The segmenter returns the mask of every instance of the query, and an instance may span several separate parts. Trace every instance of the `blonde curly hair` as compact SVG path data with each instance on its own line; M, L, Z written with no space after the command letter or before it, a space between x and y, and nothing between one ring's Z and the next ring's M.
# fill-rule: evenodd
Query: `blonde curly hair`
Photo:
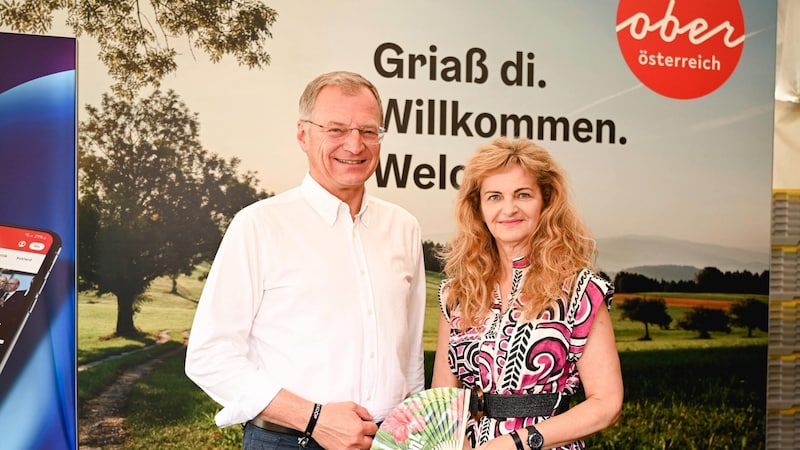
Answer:
M509 166L518 165L534 176L544 198L538 226L528 241L530 266L521 291L523 320L532 320L571 290L576 275L582 268L594 268L595 242L568 199L568 192L564 172L546 149L526 139L510 139L502 137L479 147L467 162L456 204L457 233L441 255L445 263L444 271L448 279L448 294L446 308L451 311L460 306L463 327L472 327L482 322L489 312L494 300L494 287L497 282L497 270L500 264L497 246L482 217L480 194L481 184L490 175Z

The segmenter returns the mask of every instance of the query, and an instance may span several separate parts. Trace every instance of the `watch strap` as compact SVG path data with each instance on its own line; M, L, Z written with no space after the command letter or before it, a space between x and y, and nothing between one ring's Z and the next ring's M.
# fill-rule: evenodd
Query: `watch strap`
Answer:
M522 442L516 430L512 430L509 434L512 438L515 444L516 450L524 450L524 447Z
M525 427L528 433L527 442L531 450L541 450L544 443L544 439L541 433L537 430L535 426L531 425L532 426Z

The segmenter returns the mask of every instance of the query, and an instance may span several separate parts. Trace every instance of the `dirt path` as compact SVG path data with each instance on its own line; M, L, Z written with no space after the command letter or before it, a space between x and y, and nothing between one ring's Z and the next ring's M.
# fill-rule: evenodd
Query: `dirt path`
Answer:
M183 349L179 348L165 353L143 364L130 368L121 374L115 382L98 396L87 401L81 406L78 421L78 448L82 450L109 449L113 450L125 448L126 440L128 436L124 425L125 417L121 415L121 411L134 384L157 365ZM163 331L159 339L159 344L169 340L168 331Z

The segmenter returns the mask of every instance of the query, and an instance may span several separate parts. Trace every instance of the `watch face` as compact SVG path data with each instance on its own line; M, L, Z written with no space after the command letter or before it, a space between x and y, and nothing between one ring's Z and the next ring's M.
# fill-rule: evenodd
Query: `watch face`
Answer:
M541 448L543 444L543 436L534 428L529 428L528 443L531 449L537 450Z

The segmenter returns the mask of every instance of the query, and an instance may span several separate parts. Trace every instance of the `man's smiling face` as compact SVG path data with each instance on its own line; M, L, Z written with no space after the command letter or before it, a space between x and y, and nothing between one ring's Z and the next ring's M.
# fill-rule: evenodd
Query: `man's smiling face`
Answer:
M373 174L378 164L380 152L380 143L369 144L364 142L358 131L351 130L341 139L333 140L319 127L299 120L297 126L297 139L308 158L310 174L320 185L343 201L363 195L365 181ZM370 127L376 128L382 125L380 121L381 113L378 102L367 87L359 88L356 92L349 95L339 87L327 86L319 92L311 117L306 119L323 126L334 126L350 129Z

